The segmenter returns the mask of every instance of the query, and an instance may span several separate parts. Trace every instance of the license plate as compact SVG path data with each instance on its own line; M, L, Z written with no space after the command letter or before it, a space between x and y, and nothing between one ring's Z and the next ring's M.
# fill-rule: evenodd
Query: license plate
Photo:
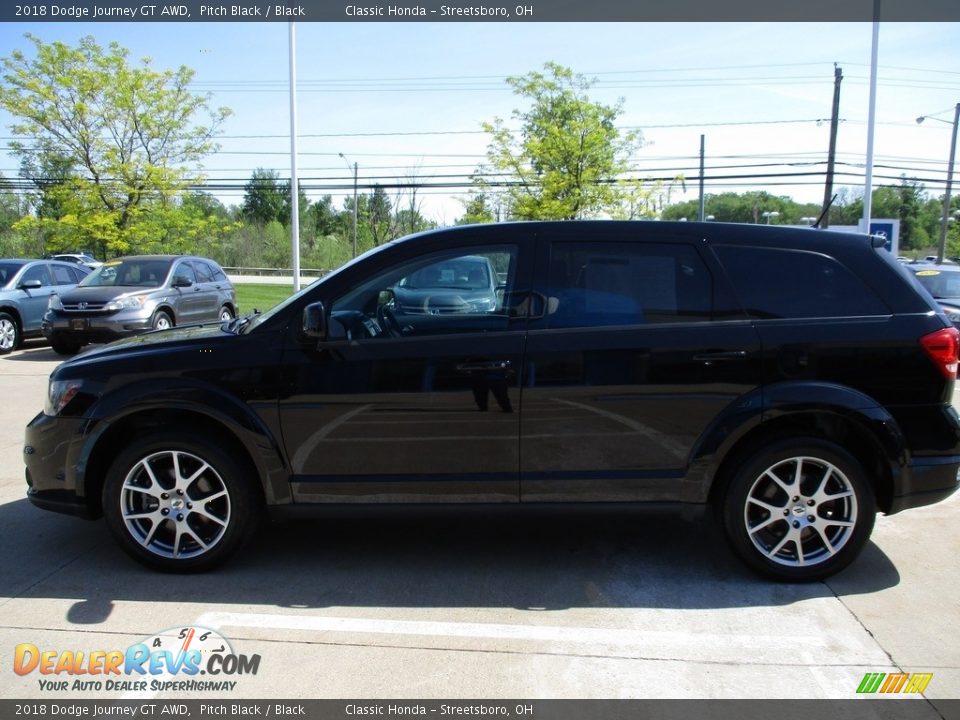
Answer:
M70 329L77 331L85 331L87 328L88 321L85 319L70 319Z

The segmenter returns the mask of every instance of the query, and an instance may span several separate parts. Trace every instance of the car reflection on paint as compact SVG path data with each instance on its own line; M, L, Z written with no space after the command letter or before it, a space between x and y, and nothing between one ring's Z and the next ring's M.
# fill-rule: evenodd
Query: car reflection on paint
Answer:
M395 301L395 311L399 314L421 314L482 313L495 311L498 303L498 277L488 258L480 256L467 256L445 260L422 268L401 279L393 289Z

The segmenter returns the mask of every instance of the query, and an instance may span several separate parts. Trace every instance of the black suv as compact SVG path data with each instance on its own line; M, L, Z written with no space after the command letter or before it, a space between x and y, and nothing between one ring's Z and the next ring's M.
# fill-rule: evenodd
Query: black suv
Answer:
M435 231L391 242L353 261L264 314L121 340L61 364L51 375L47 407L26 429L28 497L40 507L94 517L102 514L119 542L134 558L161 570L200 570L224 560L252 531L264 505L275 513L442 504L535 510L563 502L585 507L715 508L734 551L753 569L778 580L824 578L852 562L868 540L877 510L892 513L942 500L956 489L960 455L960 421L951 403L958 362L958 333L927 293L872 237L821 231L712 223L570 222L502 224ZM498 278L494 303L445 303L445 312L427 312L398 303L402 290L428 266L455 265L458 258L483 258Z

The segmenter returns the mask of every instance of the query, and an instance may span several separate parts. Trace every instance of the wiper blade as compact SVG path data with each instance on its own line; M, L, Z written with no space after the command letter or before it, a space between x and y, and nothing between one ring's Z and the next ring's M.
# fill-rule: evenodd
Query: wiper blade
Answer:
M248 324L254 315L259 314L259 310L255 310L254 312L244 316L238 316L226 322L225 329L227 332L231 332L235 334L240 334L242 328Z

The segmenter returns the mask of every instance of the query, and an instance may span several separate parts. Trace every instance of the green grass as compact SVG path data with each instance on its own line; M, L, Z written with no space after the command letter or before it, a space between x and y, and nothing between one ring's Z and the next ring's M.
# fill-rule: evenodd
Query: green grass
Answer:
M245 314L252 312L255 308L263 312L289 297L293 293L292 285L252 284L244 283L234 284L240 313Z

